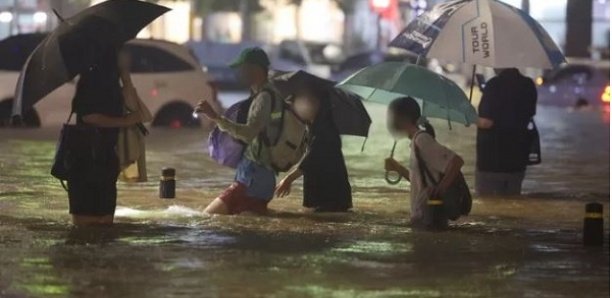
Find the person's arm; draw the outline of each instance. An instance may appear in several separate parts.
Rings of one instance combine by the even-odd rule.
[[[137,124],[141,122],[141,118],[139,113],[132,113],[125,116],[119,117],[104,115],[105,114],[92,113],[94,114],[89,114],[82,117],[84,123],[99,127],[114,128],[128,127]]]
[[[243,141],[249,143],[258,136],[270,121],[272,109],[272,96],[267,92],[261,92],[254,98],[249,110],[246,123],[243,124],[232,121],[218,114],[211,105],[211,104],[205,101],[201,102],[196,108],[196,113],[202,113],[217,124],[220,129],[235,138]]]
[[[477,127],[481,129],[490,129],[494,126],[495,102],[495,78],[487,82],[487,83],[484,89],[481,101],[479,105],[478,110],[479,117],[477,123]]]
[[[285,178],[282,179],[277,186],[275,190],[275,193],[277,197],[284,197],[290,194],[291,192],[291,187],[292,183],[303,175],[303,173],[299,167],[294,167]]]
[[[538,92],[536,87],[534,83],[531,79],[526,79],[528,80],[527,85],[528,83],[527,91],[529,102],[529,116],[532,118],[536,115]]]
[[[457,179],[461,172],[461,169],[464,164],[463,160],[459,155],[455,155],[449,162],[443,175],[442,179],[437,186],[437,189],[434,191],[438,194],[444,194],[456,179]]]
[[[222,116],[217,121],[218,127],[232,136],[245,142],[249,143],[258,136],[270,121],[272,109],[272,98],[268,92],[260,92],[253,100],[249,110],[246,123],[242,124],[234,122]]]
[[[494,123],[495,122],[491,119],[480,117],[479,116],[477,123],[477,127],[481,129],[490,129],[493,127]]]
[[[410,172],[406,167],[402,166],[399,162],[392,158],[387,158],[385,161],[385,170],[388,171],[393,171],[399,173],[402,177],[408,181],[410,181]]]
[[[134,88],[134,87],[130,72],[129,71],[124,69],[120,71],[120,77],[123,88],[128,87]]]
[[[440,144],[428,135],[422,134],[415,141],[419,149],[419,153],[421,157],[428,169],[433,174],[438,173],[442,173],[442,178],[433,190],[433,195],[444,194],[460,174],[462,166],[464,165],[463,159],[453,151]]]

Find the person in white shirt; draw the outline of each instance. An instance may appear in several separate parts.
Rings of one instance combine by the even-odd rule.
[[[427,200],[438,197],[446,192],[451,185],[460,174],[464,162],[462,158],[454,152],[436,141],[431,126],[426,125],[426,130],[421,130],[419,123],[421,116],[421,111],[417,101],[410,97],[405,97],[394,100],[390,105],[388,111],[388,123],[390,132],[397,137],[408,137],[411,141],[411,150],[410,161],[408,169],[393,158],[385,159],[385,170],[396,172],[411,183],[411,224],[418,225],[423,223],[425,209],[427,205]],[[425,187],[424,178],[416,155],[417,149],[426,167],[435,177],[438,183],[428,182],[429,187]]]

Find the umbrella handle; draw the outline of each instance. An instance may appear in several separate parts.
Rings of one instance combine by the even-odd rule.
[[[385,174],[385,179],[388,184],[392,185],[396,185],[400,183],[402,179],[401,175],[397,172],[393,171],[387,171]]]
[[[400,183],[402,179],[402,177],[398,172],[392,171],[386,171],[385,174],[385,179],[388,184],[392,185],[396,185]],[[390,155],[390,159],[394,157],[394,153],[397,143],[397,141],[395,141],[392,148]]]

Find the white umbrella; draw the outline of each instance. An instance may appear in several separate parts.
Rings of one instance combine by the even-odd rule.
[[[561,51],[541,25],[524,11],[504,3],[493,0],[455,0],[435,5],[433,9],[422,14],[414,20],[391,42],[390,46],[406,49],[422,57],[439,59],[475,65],[502,68],[515,67],[554,68],[565,62],[565,58]]]

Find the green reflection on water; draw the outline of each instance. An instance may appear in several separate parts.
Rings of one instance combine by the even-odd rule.
[[[339,252],[350,253],[371,254],[386,255],[390,255],[404,253],[410,253],[413,249],[411,244],[407,243],[404,244],[400,243],[384,242],[362,241],[358,241],[348,246],[344,247],[336,248],[334,250]]]
[[[25,280],[16,283],[15,288],[21,291],[24,291],[35,296],[56,296],[65,297],[70,291],[70,287],[65,283],[58,279],[49,258],[43,257],[33,257],[27,258],[28,257],[21,259],[20,267],[27,270],[36,269],[35,273],[27,276]]]
[[[32,294],[37,295],[53,295],[64,296],[69,293],[69,287],[65,285],[35,284],[28,284],[20,286],[25,290]]]
[[[166,237],[123,237],[119,239],[120,242],[124,242],[126,243],[139,245],[160,244],[165,243],[171,241]]]
[[[373,290],[355,289],[336,289],[313,285],[307,285],[303,286],[295,286],[287,287],[284,292],[276,296],[281,297],[285,297],[285,295],[290,294],[313,297],[328,297],[337,298],[354,297],[365,298],[388,297],[417,297],[421,298],[434,297],[442,297],[442,295],[439,291],[431,290],[423,290],[413,289],[409,290],[395,289]]]
[[[36,267],[34,268],[48,269],[53,268],[51,264],[49,263],[49,259],[47,258],[24,258],[21,263],[21,266],[25,268],[31,268]]]

